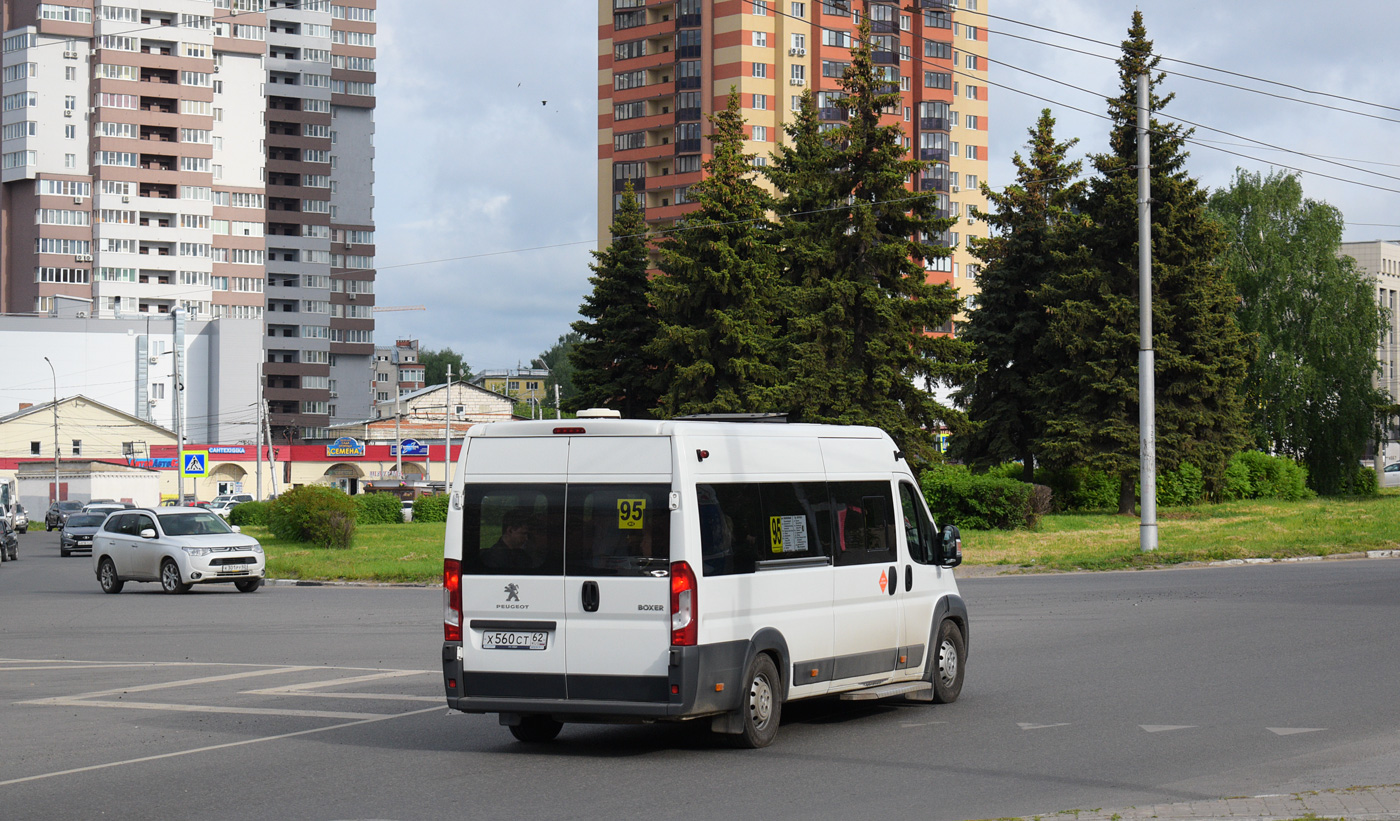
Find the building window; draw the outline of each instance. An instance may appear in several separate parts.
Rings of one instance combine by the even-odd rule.
[[[791,71],[791,78],[795,80],[801,80],[805,82],[805,70],[806,66],[801,64],[795,64],[790,67]]]
[[[72,442],[72,456],[81,456],[82,440],[78,439],[74,439]]]
[[[30,455],[36,456],[41,455],[41,443],[37,441],[31,441],[30,446]]]
[[[792,2],[790,5],[790,13],[792,17],[799,18],[805,18],[806,14],[806,2]]]
[[[768,32],[756,31],[752,33],[753,45],[756,47],[766,48],[768,45]]]
[[[965,127],[971,129],[978,129],[978,115],[965,115]]]
[[[753,8],[753,14],[757,16],[767,16],[768,12],[768,4],[767,0],[753,0],[752,4]]]
[[[165,398],[165,383],[153,383],[150,387],[150,398],[153,399],[160,400]]]
[[[752,76],[756,78],[767,78],[767,65],[764,63],[752,63]]]
[[[767,95],[763,94],[753,94],[752,99],[752,108],[759,110],[768,110]]]
[[[762,142],[767,142],[767,127],[763,126],[752,126],[752,140]]]

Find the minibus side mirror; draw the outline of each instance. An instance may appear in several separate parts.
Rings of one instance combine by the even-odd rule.
[[[943,528],[940,536],[939,553],[939,564],[944,567],[952,568],[962,564],[962,552],[960,532],[956,526],[948,525]]]

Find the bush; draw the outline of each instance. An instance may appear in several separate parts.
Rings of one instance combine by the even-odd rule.
[[[413,504],[413,522],[445,522],[447,518],[449,496],[445,494],[419,496]]]
[[[1157,504],[1162,507],[1194,505],[1202,501],[1205,495],[1204,475],[1200,469],[1188,462],[1182,462],[1176,470],[1163,472],[1157,478]]]
[[[1074,511],[1117,510],[1119,497],[1119,479],[1102,471],[1081,467],[1055,470],[1041,469],[1036,471],[1036,483],[1048,486],[1052,492],[1052,507],[1056,512]]]
[[[1341,490],[1344,495],[1365,496],[1373,496],[1378,494],[1379,486],[1376,471],[1371,468],[1358,465],[1350,475],[1344,479]]]
[[[1230,501],[1254,498],[1254,490],[1250,477],[1250,472],[1242,458],[1243,454],[1237,454],[1231,458],[1222,476],[1221,487],[1219,495],[1220,501]]]
[[[253,501],[238,504],[230,511],[228,519],[230,524],[242,527],[247,526],[266,526],[271,502]]]
[[[1307,487],[1307,470],[1288,457],[1269,455],[1255,450],[1236,455],[1233,460],[1238,459],[1248,472],[1252,495],[1245,498],[1276,498],[1286,501],[1296,501],[1313,497],[1315,493]]]
[[[397,496],[387,493],[374,493],[360,494],[353,497],[356,509],[356,522],[363,524],[403,523],[401,501]]]
[[[940,525],[954,524],[960,528],[973,530],[1012,529],[1037,526],[1039,518],[1036,505],[1032,504],[1033,486],[1019,481],[986,475],[973,475],[965,466],[941,465],[928,470],[921,476],[921,487],[932,514]],[[1047,491],[1041,497],[1038,504],[1044,504]]]
[[[283,494],[271,504],[267,521],[268,527],[276,537],[292,541],[309,542],[323,547],[348,546],[348,540],[342,544],[341,537],[347,529],[353,535],[356,510],[356,504],[350,497],[338,489],[316,485],[308,485],[293,489]]]
[[[356,526],[354,515],[338,510],[330,510],[321,515],[313,516],[311,522],[311,542],[320,547],[338,549],[347,549],[351,546]]]

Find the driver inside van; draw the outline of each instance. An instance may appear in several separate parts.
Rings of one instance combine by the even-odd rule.
[[[545,559],[539,519],[527,507],[508,510],[501,518],[501,536],[491,547],[483,551],[480,556],[483,566],[493,569],[524,570],[537,568],[543,565]]]

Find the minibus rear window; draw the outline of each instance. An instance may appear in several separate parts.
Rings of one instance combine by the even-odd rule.
[[[708,576],[753,573],[758,561],[829,556],[831,540],[830,504],[825,483],[703,483],[696,486],[699,511],[703,571]]]
[[[650,576],[670,571],[670,533],[669,486],[664,484],[619,484],[597,485],[569,484],[567,491],[567,520],[565,548],[568,575],[613,576],[641,575]]]
[[[467,484],[463,490],[463,540],[462,573],[472,575],[529,575],[560,576],[563,572],[564,484],[479,485]]]

